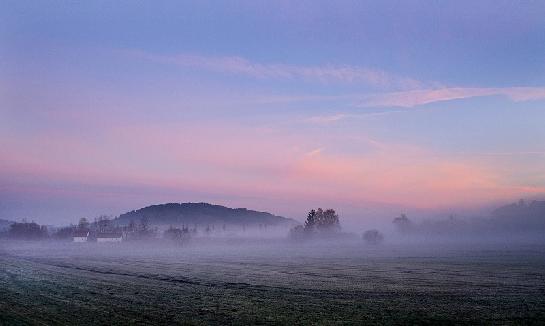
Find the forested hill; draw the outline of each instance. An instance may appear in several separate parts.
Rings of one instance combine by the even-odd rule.
[[[537,201],[535,200],[528,203],[521,199],[518,203],[514,203],[500,207],[493,211],[493,215],[499,217],[510,217],[531,216],[540,217],[545,219],[545,201]]]
[[[137,222],[145,217],[151,224],[160,225],[164,225],[171,224],[175,225],[182,224],[197,224],[201,225],[208,224],[264,225],[274,225],[291,224],[296,223],[294,220],[264,212],[255,211],[244,208],[230,208],[223,206],[206,203],[168,203],[166,204],[154,205],[143,208],[120,215],[116,220],[119,225],[126,225],[132,221]]]
[[[545,201],[535,201],[527,202],[520,200],[519,202],[497,208],[492,214],[495,218],[496,223],[503,224],[511,224],[515,227],[521,228],[538,229],[543,230],[545,227]]]

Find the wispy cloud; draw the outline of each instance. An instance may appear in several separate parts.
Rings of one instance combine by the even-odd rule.
[[[314,116],[307,119],[305,120],[311,123],[320,124],[327,124],[339,121],[347,117],[347,115],[346,114],[338,113],[340,114],[328,115]]]
[[[336,122],[348,118],[353,118],[385,115],[396,112],[407,112],[403,110],[392,111],[390,108],[394,107],[401,108],[410,108],[432,103],[489,96],[498,96],[506,98],[511,101],[520,102],[545,99],[545,87],[507,87],[503,88],[469,87],[447,87],[443,88],[430,88],[401,91],[364,94],[357,94],[353,93],[336,95],[285,95],[287,96],[274,95],[266,97],[261,97],[255,101],[261,103],[302,103],[325,102],[343,105],[347,108],[388,108],[388,111],[355,114],[351,113],[347,113],[310,117],[307,121],[313,123],[327,123]]]
[[[133,56],[150,61],[176,65],[182,67],[201,69],[214,72],[245,76],[260,79],[287,79],[324,82],[361,83],[377,87],[384,87],[402,89],[411,89],[420,88],[425,85],[420,81],[381,70],[367,67],[347,65],[334,65],[330,64],[315,66],[296,65],[281,63],[264,63],[254,62],[239,56],[222,57],[206,56],[187,54],[165,55],[156,54],[139,51],[125,51]]]
[[[318,155],[325,149],[323,148],[317,148],[315,149],[310,151],[305,154],[307,156],[313,156]]]
[[[408,112],[405,110],[386,110],[388,111],[374,112],[368,112],[355,114],[341,113],[329,115],[319,115],[310,117],[304,120],[306,122],[314,124],[330,124],[338,122],[345,119],[362,119],[366,118],[383,116],[392,114],[397,113],[401,113]]]
[[[408,108],[436,102],[487,96],[504,96],[513,101],[524,101],[545,99],[545,87],[447,87],[438,82],[428,81],[423,81],[368,67],[348,65],[334,65],[330,64],[314,66],[296,65],[281,63],[264,63],[252,61],[239,56],[207,56],[188,54],[165,55],[134,50],[122,51],[133,57],[152,62],[175,65],[184,68],[197,69],[217,73],[241,76],[257,79],[296,80],[308,82],[361,84],[383,89],[387,92],[370,94],[304,95],[271,96],[260,99],[259,102],[269,103],[280,102],[339,101],[351,101],[351,106],[362,107],[401,107]],[[347,117],[343,116],[332,120],[337,121]],[[319,120],[313,122],[331,122]]]
[[[532,100],[545,99],[545,87],[517,87],[495,88],[478,88],[456,87],[450,88],[427,89],[403,91],[369,95],[363,96],[358,106],[363,107],[398,106],[399,107],[414,107],[435,102],[486,96],[503,96],[507,97],[513,101],[527,101]]]
[[[519,151],[517,152],[492,152],[472,153],[466,153],[464,152],[460,153],[455,153],[457,154],[461,154],[465,155],[470,154],[474,155],[487,156],[524,156],[528,155],[532,156],[537,155],[545,155],[545,151]]]

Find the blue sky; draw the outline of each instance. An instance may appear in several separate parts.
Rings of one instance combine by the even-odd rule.
[[[315,205],[336,207],[350,219],[371,218],[367,212],[383,211],[385,216],[399,210],[452,210],[517,199],[543,196],[545,185],[545,128],[541,127],[545,118],[545,6],[542,2],[490,1],[403,1],[275,2],[253,1],[116,2],[96,1],[86,3],[5,1],[0,6],[0,177],[3,202],[0,208],[0,218],[27,218],[62,223],[103,213],[115,214],[152,203],[171,201],[211,201],[232,206],[244,206],[296,217]]]

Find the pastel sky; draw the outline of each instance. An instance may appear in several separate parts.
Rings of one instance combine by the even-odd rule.
[[[309,207],[335,207],[350,223],[378,217],[389,219],[400,212],[454,211],[477,209],[520,198],[544,198],[545,190],[545,2],[539,1],[150,1],[7,1],[0,3],[0,219],[33,219],[41,223],[64,224],[105,213],[114,215],[151,204],[167,202],[207,201],[234,207],[246,207],[302,219]]]

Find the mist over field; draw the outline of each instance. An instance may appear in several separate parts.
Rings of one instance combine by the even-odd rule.
[[[198,241],[182,248],[171,243],[71,243],[48,241],[2,243],[0,272],[2,323],[63,324],[78,319],[78,324],[109,324],[114,318],[116,324],[150,323],[155,324],[192,323],[222,324],[234,322],[244,324],[268,323],[283,324],[347,323],[396,324],[401,320],[417,323],[517,323],[536,323],[545,317],[544,284],[544,245],[473,244],[469,245],[456,244],[432,245],[420,243],[404,244],[364,245],[359,241],[313,242],[298,244],[275,240],[240,239],[234,240]]]
[[[0,322],[7,324],[69,324],[75,319],[81,324],[147,324],[203,323],[208,324],[308,324],[325,323],[415,324],[537,323],[545,318],[545,251],[543,202],[533,201],[528,203],[521,201],[495,209],[488,217],[462,219],[452,216],[442,219],[414,221],[403,214],[382,225],[364,231],[343,227],[341,217],[332,209],[311,209],[303,223],[267,213],[200,203],[189,203],[156,205],[128,212],[115,218],[103,216],[91,221],[82,218],[77,225],[49,230],[31,222],[13,223],[1,233],[0,244]]]

